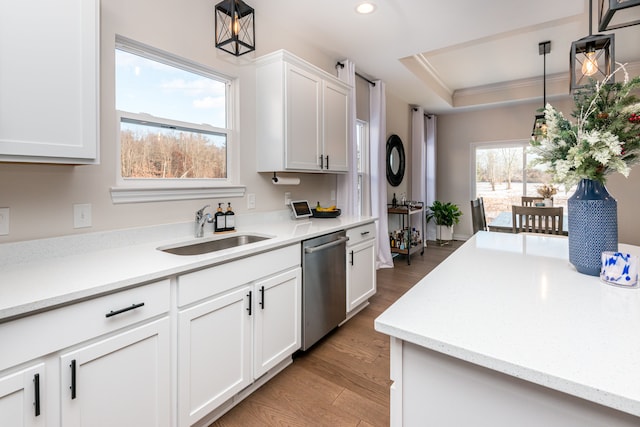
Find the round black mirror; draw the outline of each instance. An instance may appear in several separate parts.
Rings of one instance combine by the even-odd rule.
[[[394,134],[388,138],[386,145],[386,174],[389,184],[393,186],[398,186],[402,182],[405,170],[405,154],[402,142],[400,138]]]

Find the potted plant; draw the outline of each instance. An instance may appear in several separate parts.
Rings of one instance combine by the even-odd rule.
[[[557,188],[552,185],[545,184],[537,189],[538,194],[543,197],[544,207],[553,207],[553,197],[557,192]]]
[[[436,231],[437,241],[442,245],[453,239],[453,225],[459,223],[459,219],[462,214],[458,206],[449,202],[444,203],[439,201],[434,201],[432,205],[428,207],[427,222],[433,219],[436,225]]]

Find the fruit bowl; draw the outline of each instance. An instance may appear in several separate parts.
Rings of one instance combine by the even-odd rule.
[[[312,211],[313,217],[318,218],[334,218],[338,217],[341,213],[341,209],[337,209],[330,211],[318,211],[314,208],[312,208]]]

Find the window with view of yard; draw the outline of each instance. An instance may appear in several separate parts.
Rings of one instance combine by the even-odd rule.
[[[487,223],[491,222],[500,212],[511,212],[511,205],[521,205],[521,196],[539,196],[538,189],[544,185],[551,185],[551,178],[541,167],[531,165],[534,158],[527,150],[528,142],[520,142],[493,144],[474,144],[472,152],[474,156],[475,174],[474,186],[472,190],[473,198],[481,197],[483,198]],[[566,212],[567,206],[567,199],[575,192],[575,187],[567,190],[561,186],[554,185],[557,189],[557,193],[553,197],[553,206],[563,206]]]
[[[365,207],[369,202],[365,199],[369,191],[370,182],[369,171],[369,163],[370,159],[369,154],[369,125],[366,121],[356,120],[356,144],[357,166],[357,199],[358,210],[357,215],[364,215]]]
[[[120,175],[122,180],[139,182],[152,180],[166,182],[191,181],[227,182],[230,176],[229,165],[231,133],[229,115],[230,81],[201,66],[167,53],[122,39],[117,41],[115,54],[116,70],[116,107],[119,123]]]

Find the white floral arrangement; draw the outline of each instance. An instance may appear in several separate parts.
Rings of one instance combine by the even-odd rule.
[[[588,87],[579,91],[574,95],[575,107],[573,115],[576,119],[576,124],[572,123],[551,105],[547,104],[544,110],[546,128],[543,132],[541,140],[531,139],[531,151],[538,157],[533,163],[544,165],[553,177],[553,181],[569,187],[584,178],[605,183],[606,175],[616,171],[628,177],[632,165],[638,162],[640,150],[640,103],[632,91],[640,86],[640,76],[630,79],[624,66],[619,64],[617,71],[624,71],[624,83],[612,83],[613,73],[600,82],[592,81]]]

